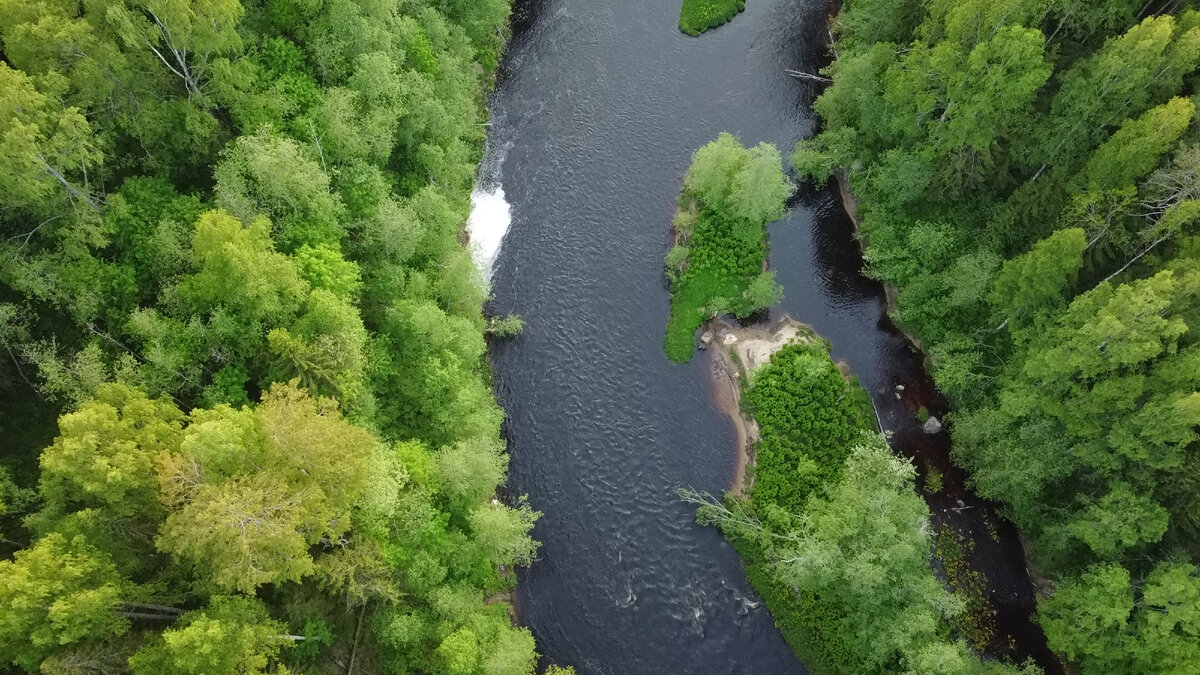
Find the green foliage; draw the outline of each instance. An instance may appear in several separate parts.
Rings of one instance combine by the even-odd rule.
[[[694,352],[694,333],[706,318],[728,312],[744,318],[777,302],[783,295],[773,276],[762,271],[766,254],[766,223],[781,217],[793,187],[781,170],[781,156],[773,146],[762,144],[747,150],[729,133],[721,133],[718,139],[697,151],[685,179],[675,229],[682,241],[667,255],[667,272],[672,281],[671,313],[665,339],[666,355],[675,362],[687,362]]]
[[[1196,109],[1190,100],[1175,97],[1163,105],[1152,109],[1136,119],[1131,119],[1124,123],[1113,136],[1099,146],[1089,160],[1083,172],[1090,190],[1105,190],[1116,189],[1130,185],[1144,177],[1159,164],[1160,159],[1180,137],[1191,122]]]
[[[1138,594],[1157,569],[1196,559],[1196,502],[1185,496],[1195,489],[1196,365],[1196,181],[1194,73],[1200,62],[1200,16],[1190,4],[1147,14],[1137,2],[1060,2],[939,0],[919,6],[889,0],[851,0],[841,12],[833,85],[816,101],[826,130],[796,147],[794,165],[817,180],[845,170],[858,198],[868,261],[875,276],[899,288],[897,320],[924,342],[936,381],[959,408],[951,417],[955,460],[968,469],[977,493],[1004,503],[1007,513],[1030,538],[1037,567],[1061,585],[1043,604],[1042,620],[1053,645],[1088,672],[1177,672],[1174,655],[1139,661],[1139,648],[1116,635],[1141,631],[1131,614]]]
[[[115,637],[128,630],[128,622],[113,611],[120,603],[124,584],[111,561],[80,537],[67,539],[56,533],[41,539],[29,549],[18,552],[13,561],[0,561],[0,600],[4,601],[0,619],[0,645],[4,645],[5,660],[32,671],[57,648],[82,641]]]
[[[869,402],[853,383],[848,383],[829,358],[827,350],[819,343],[789,346],[772,355],[770,362],[752,375],[746,401],[760,427],[761,442],[756,449],[755,479],[752,490],[753,498],[795,512],[802,510],[808,497],[819,492],[823,486],[836,481],[851,446],[874,419]]]
[[[910,0],[858,0],[847,4],[837,18],[837,26],[845,41],[853,40],[860,44],[868,45],[878,42],[902,42],[910,33],[921,13],[921,3]]]
[[[130,659],[130,669],[136,675],[159,673],[177,673],[181,675],[197,675],[220,672],[260,675],[269,672],[268,667],[277,657],[281,649],[292,644],[283,634],[284,626],[270,617],[265,606],[258,600],[241,596],[217,596],[212,598],[207,607],[184,615],[154,642],[141,650]]]
[[[756,494],[750,503],[728,497],[725,505],[710,503],[701,506],[698,519],[721,526],[746,561],[747,575],[766,602],[784,636],[809,667],[820,672],[1002,673],[1019,671],[1003,664],[983,664],[961,643],[946,639],[947,620],[961,611],[961,601],[943,588],[928,566],[931,548],[927,505],[913,490],[914,467],[893,455],[882,437],[860,432],[835,479],[823,486],[825,490],[810,495],[800,510],[789,512]]]
[[[524,323],[520,316],[512,314],[502,317],[493,317],[489,322],[487,332],[498,337],[509,337],[517,335],[523,330]]]
[[[960,603],[943,588],[929,570],[930,538],[928,531],[928,508],[913,488],[914,468],[907,462],[893,456],[889,447],[877,437],[854,447],[847,459],[841,477],[829,484],[826,497],[812,500],[804,510],[804,517],[792,541],[779,546],[777,567],[781,579],[798,590],[802,598],[811,595],[844,611],[829,627],[865,668],[872,671],[895,661],[898,655],[907,660],[940,637],[940,621],[961,611]]]
[[[950,673],[1017,672],[1004,665],[981,663],[961,641],[948,640],[949,620],[961,612],[963,601],[943,588],[930,569],[929,509],[914,489],[915,469],[910,463],[894,456],[884,438],[868,430],[873,422],[870,399],[854,382],[847,382],[830,359],[824,343],[792,344],[773,354],[767,364],[752,374],[746,400],[760,428],[762,440],[755,449],[754,481],[748,499],[728,496],[723,504],[693,493],[680,493],[699,505],[698,521],[720,526],[743,557],[750,582],[764,598],[786,640],[813,671],[836,673],[881,672]]]
[[[98,508],[111,518],[156,515],[160,509],[155,468],[158,455],[172,449],[181,441],[183,416],[170,400],[151,400],[141,392],[121,384],[104,384],[97,390],[96,397],[83,404],[77,411],[63,416],[59,422],[60,435],[41,455],[41,492],[47,513],[61,514],[76,508]]]
[[[1193,565],[1163,562],[1153,569],[1140,588],[1131,585],[1130,573],[1117,563],[1091,567],[1080,577],[1062,585],[1053,597],[1044,602],[1040,610],[1051,647],[1080,662],[1084,673],[1116,672],[1184,673],[1193,667],[1200,655],[1197,639],[1200,635],[1200,614],[1196,613],[1200,602],[1200,580]]]
[[[745,9],[745,0],[683,0],[680,14],[679,29],[688,35],[697,36],[709,29],[724,24]]]
[[[1064,291],[1083,264],[1082,256],[1087,244],[1083,229],[1073,228],[1058,231],[1045,240],[1037,242],[1029,252],[1006,261],[994,278],[988,300],[993,307],[1002,312],[1011,323],[1013,332],[1030,324],[1038,314],[1048,310],[1061,310]]]
[[[944,485],[943,480],[944,477],[941,471],[934,467],[928,467],[924,483],[924,489],[931,493],[937,493],[942,491]]]
[[[313,399],[291,386],[275,385],[255,411],[252,433],[244,415],[225,408],[195,416],[178,453],[163,459],[159,478],[172,511],[163,525],[157,544],[159,549],[196,562],[218,587],[251,592],[260,584],[296,581],[313,571],[313,561],[306,551],[323,539],[334,539],[350,527],[350,508],[360,499],[366,480],[366,459],[377,441],[371,435],[339,418],[334,401]],[[238,460],[226,456],[231,431],[243,443]],[[255,470],[264,463],[274,468],[267,474]]]
[[[475,635],[484,673],[531,673],[536,659],[530,633],[510,627],[506,605],[482,600],[512,586],[511,566],[532,560],[534,510],[492,502],[506,465],[484,355],[483,284],[459,238],[484,137],[482,93],[505,40],[509,1],[420,0],[413,3],[180,1],[81,2],[0,0],[0,157],[0,340],[15,363],[2,371],[37,384],[45,402],[3,401],[5,420],[33,409],[49,420],[65,411],[53,444],[31,432],[11,437],[13,465],[42,466],[41,477],[3,473],[5,527],[40,503],[17,537],[33,536],[28,549],[0,565],[0,588],[15,595],[0,610],[0,653],[26,670],[67,674],[85,666],[108,672],[287,672],[284,662],[316,673],[336,669],[337,650],[357,640],[363,669],[386,663],[394,672],[446,672],[437,646],[459,629]],[[374,617],[424,617],[404,634]],[[326,641],[306,640],[304,653],[283,649],[321,624]],[[360,612],[378,635],[355,634]]]

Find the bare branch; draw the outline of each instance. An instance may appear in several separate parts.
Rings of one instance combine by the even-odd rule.
[[[37,153],[37,157],[47,172],[66,188],[71,195],[82,200],[98,214],[101,210],[100,208],[89,195],[82,191],[72,184],[58,171],[52,166],[49,163],[41,153]]]

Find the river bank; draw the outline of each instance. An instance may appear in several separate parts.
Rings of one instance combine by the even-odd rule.
[[[1028,547],[1021,533],[998,514],[998,505],[979,498],[967,486],[967,475],[950,460],[950,435],[938,422],[935,435],[920,427],[917,434],[910,419],[905,435],[893,435],[893,449],[915,461],[919,474],[918,491],[929,504],[936,535],[935,562],[946,582],[968,602],[968,625],[962,627],[976,649],[994,656],[1032,657],[1047,674],[1063,672],[1062,662],[1047,648],[1045,636],[1033,615],[1038,595],[1044,595],[1047,582],[1037,574],[1027,553]],[[917,421],[924,423],[929,416],[942,421],[952,410],[927,371],[932,358],[924,351],[923,341],[897,323],[899,287],[876,281],[888,326],[904,339],[921,363],[920,386],[910,388],[899,382],[890,392],[873,391],[877,404],[881,395],[904,405]],[[848,170],[839,167],[830,178],[837,201],[852,234],[856,257],[864,261],[862,268],[867,275],[871,274],[863,256],[870,240],[861,230],[860,204],[852,189]],[[834,44],[834,29],[841,3],[837,3],[827,15],[829,53],[835,61],[838,57]]]
[[[707,350],[712,382],[712,392],[717,406],[734,424],[737,454],[734,476],[729,492],[740,497],[751,486],[747,474],[754,461],[753,448],[760,438],[757,421],[743,410],[742,403],[743,387],[753,373],[768,362],[771,355],[789,344],[804,344],[817,338],[811,328],[786,315],[769,328],[744,327],[723,317],[711,319],[702,328],[701,348]]]
[[[543,544],[540,561],[521,573],[515,605],[547,659],[590,674],[804,672],[745,577],[749,570],[717,531],[694,524],[694,511],[675,496],[681,485],[720,495],[736,472],[736,433],[713,398],[711,356],[676,365],[664,358],[662,342],[670,300],[661,257],[669,242],[662,227],[676,211],[680,180],[695,150],[727,130],[747,144],[767,142],[787,149],[817,128],[809,106],[821,88],[788,76],[780,64],[815,73],[826,60],[828,2],[771,0],[751,3],[739,18],[697,40],[678,33],[678,5],[618,5],[602,0],[519,0],[512,35],[490,103],[496,186],[502,185],[513,219],[493,272],[491,315],[521,314],[526,326],[518,338],[494,343],[491,354],[510,453],[509,490],[543,513],[533,533]],[[784,219],[770,226],[770,266],[786,294],[771,316],[795,316],[831,342],[834,361],[845,361],[870,395],[897,448],[921,468],[946,452],[921,446],[943,440],[922,433],[914,415],[921,404],[940,417],[936,391],[921,368],[921,358],[887,320],[880,286],[860,273],[864,264],[835,191],[801,188]]]
[[[924,455],[925,462],[917,462],[920,479],[918,489],[930,507],[936,535],[935,563],[946,582],[967,601],[969,622],[963,627],[976,648],[991,655],[1028,655],[1048,674],[1064,672],[1061,662],[1046,646],[1045,636],[1033,615],[1038,597],[1045,597],[1048,582],[1035,571],[1023,535],[998,514],[998,505],[979,498],[967,486],[967,475],[950,460],[951,443],[948,432],[940,429],[936,439],[922,439],[925,452],[913,451],[911,456]],[[902,384],[892,393],[897,401],[909,401],[908,409],[917,417],[923,413],[943,420],[952,409],[926,372],[926,386],[909,393]],[[841,168],[832,175],[838,200],[853,231],[853,237],[861,256],[869,242],[860,229],[859,203],[851,188],[847,172]],[[879,283],[888,321],[920,357],[923,371],[931,363],[921,340],[896,324],[898,287]],[[1007,550],[1004,556],[996,557],[998,549]],[[900,454],[910,454],[897,446]],[[1027,643],[1018,646],[1017,639]]]

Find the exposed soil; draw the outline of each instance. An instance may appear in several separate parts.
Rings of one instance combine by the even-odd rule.
[[[705,335],[711,335],[713,342],[707,347],[713,380],[713,393],[718,406],[733,421],[737,446],[737,458],[734,479],[729,492],[740,496],[749,486],[747,479],[747,467],[753,464],[753,446],[759,439],[759,428],[752,416],[744,413],[741,407],[742,385],[751,374],[769,361],[771,355],[789,344],[802,344],[811,341],[815,335],[811,328],[785,315],[771,327],[745,327],[722,318],[709,320],[702,329]]]

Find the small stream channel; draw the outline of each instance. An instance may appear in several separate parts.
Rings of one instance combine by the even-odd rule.
[[[805,673],[744,577],[739,558],[715,529],[696,526],[693,509],[677,500],[674,490],[685,485],[718,494],[729,487],[736,459],[732,424],[712,398],[708,358],[672,365],[661,348],[669,298],[662,268],[674,202],[692,151],[728,130],[747,144],[773,142],[787,155],[796,141],[815,132],[814,85],[786,76],[785,67],[815,72],[826,60],[828,2],[820,0],[753,0],[732,23],[694,39],[677,31],[679,0],[517,0],[511,40],[490,103],[489,149],[481,174],[481,192],[494,212],[512,220],[491,273],[495,314],[518,313],[526,322],[521,336],[492,346],[496,392],[507,413],[511,493],[527,495],[543,516],[533,533],[543,544],[540,561],[520,575],[515,607],[548,661],[575,666],[580,673]],[[922,358],[886,319],[882,288],[861,274],[863,263],[835,191],[801,189],[787,218],[771,226],[771,264],[786,292],[779,308],[832,340],[834,359],[845,360],[870,392],[897,451],[944,473],[944,490],[929,500],[934,519],[976,542],[969,561],[988,578],[986,593],[993,599],[996,650],[1051,663],[1039,631],[1028,621],[1033,599],[1016,534],[963,486],[963,477],[948,461],[948,437],[922,434],[914,413],[921,405],[940,417],[947,407],[922,368]]]

